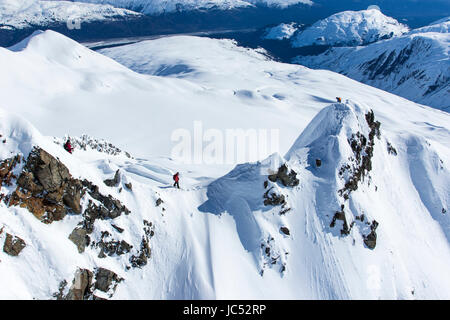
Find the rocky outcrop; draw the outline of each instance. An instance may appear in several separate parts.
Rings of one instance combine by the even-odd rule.
[[[26,244],[24,240],[19,237],[6,233],[6,237],[3,248],[3,251],[7,254],[11,256],[18,256],[21,252],[26,246]]]
[[[152,223],[147,221],[148,220],[144,220],[144,235],[142,238],[141,242],[140,249],[137,255],[133,255],[130,259],[130,262],[133,268],[141,268],[147,264],[148,260],[151,256],[151,249],[149,243],[149,239],[154,236],[154,227]]]
[[[273,191],[275,189],[272,187],[264,193],[263,197],[264,199],[264,205],[267,206],[277,206],[282,205],[286,203],[286,200],[284,195]]]
[[[87,230],[81,227],[76,227],[69,236],[69,240],[71,240],[77,247],[79,253],[83,253],[84,252],[86,247],[89,245],[90,241]]]
[[[16,166],[21,163],[22,158],[19,154],[14,157],[9,159],[7,159],[0,163],[0,189],[3,185],[7,186],[11,186],[12,185],[12,181],[17,179],[18,178],[14,175],[13,171]]]
[[[54,297],[59,300],[102,300],[104,299],[95,295],[95,289],[107,294],[110,299],[114,294],[118,284],[123,280],[125,280],[112,271],[104,268],[99,268],[95,269],[95,273],[87,269],[78,268],[75,274],[71,286],[66,295],[65,293],[67,285],[67,281],[63,280],[60,284],[58,293],[53,294]]]
[[[19,206],[27,209],[43,222],[46,223],[62,220],[69,211],[77,214],[81,213],[82,184],[79,180],[72,178],[67,167],[58,160],[44,150],[37,147],[32,150],[29,156],[22,172],[17,180],[17,189],[13,193],[9,202],[10,206]]]
[[[100,241],[96,243],[93,243],[93,247],[100,248],[100,252],[98,256],[100,258],[105,258],[107,254],[107,256],[115,256],[113,255],[119,256],[130,252],[133,246],[123,240],[118,241],[113,239],[108,241],[106,240],[112,236],[108,231],[103,231],[101,237]]]
[[[261,247],[262,263],[260,273],[262,277],[266,268],[273,268],[278,266],[281,274],[286,270],[286,258],[289,252],[284,252],[284,254],[280,253],[280,251],[277,247],[275,243],[275,239],[273,237],[269,236],[265,242],[261,243]]]
[[[73,280],[72,285],[65,299],[66,300],[89,300],[92,296],[92,292],[91,292],[93,280],[93,274],[90,270],[86,269],[77,269]]]
[[[392,145],[390,142],[387,142],[387,150],[390,155],[398,156],[396,155],[398,155],[397,151]]]
[[[99,290],[105,293],[109,294],[109,297],[112,297],[119,283],[124,280],[124,279],[118,276],[117,274],[110,270],[103,268],[98,268],[96,269],[95,278],[94,289]]]
[[[342,236],[346,236],[349,235],[351,230],[353,226],[353,224],[352,223],[349,227],[344,210],[344,205],[341,206],[341,211],[337,211],[333,217],[332,221],[330,225],[331,228],[334,228],[338,220],[343,222],[343,225],[341,231],[340,231]]]
[[[286,226],[285,228],[284,226],[280,228],[280,232],[285,235],[290,236],[290,231]]]
[[[104,182],[107,186],[112,187],[113,187],[117,186],[120,182],[121,180],[120,176],[120,172],[121,171],[117,170],[114,176],[114,178],[110,179],[108,179],[104,180]]]
[[[368,235],[364,236],[364,244],[370,249],[375,249],[377,240],[377,236],[376,229],[377,229],[379,224],[378,222],[374,220],[371,225],[371,231]]]
[[[161,205],[161,204],[165,202],[160,198],[159,197],[156,201],[156,205],[157,207]]]
[[[344,187],[338,191],[339,195],[345,199],[343,200],[348,200],[351,192],[357,190],[360,182],[367,176],[372,169],[372,163],[375,141],[376,136],[379,140],[381,134],[380,129],[381,123],[375,120],[373,111],[369,111],[365,116],[370,131],[367,137],[359,132],[352,135],[348,142],[353,152],[354,156],[349,159],[349,163],[342,166],[339,171],[339,177],[349,176]]]
[[[96,202],[89,200],[87,207],[82,214],[83,219],[68,238],[76,244],[80,253],[84,252],[85,248],[89,245],[90,241],[89,235],[94,231],[94,224],[97,219],[103,220],[114,219],[124,214],[129,214],[130,212],[120,201],[110,196],[105,196],[100,193],[98,186],[97,186],[86,180],[85,179],[82,183],[86,193],[93,198]],[[115,253],[126,251],[126,249],[124,249],[130,245],[121,244],[117,244],[116,241],[108,242],[101,241],[102,244],[98,243],[97,245],[103,252],[99,253],[102,257],[106,254],[111,255]]]
[[[297,174],[294,170],[289,170],[286,164],[284,164],[279,168],[277,173],[271,175],[270,174],[268,178],[271,182],[275,183],[280,180],[284,187],[294,187],[299,185],[299,179],[297,179]]]
[[[106,154],[115,156],[124,155],[128,158],[132,158],[128,152],[123,151],[109,142],[102,139],[98,139],[85,134],[79,137],[69,137],[73,148],[75,149],[87,151],[89,149]],[[61,146],[67,141],[68,137],[61,139],[55,138],[54,142]]]

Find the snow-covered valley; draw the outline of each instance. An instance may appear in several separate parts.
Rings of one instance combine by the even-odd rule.
[[[232,41],[180,35],[106,49],[95,52],[53,31],[38,32],[11,48],[0,48],[1,141],[0,276],[2,299],[100,298],[121,299],[450,299],[449,263],[450,133],[448,113],[415,103],[332,72],[270,61],[263,50],[240,48]],[[206,129],[224,132],[228,129],[273,129],[279,131],[278,149],[250,154],[247,160],[230,163],[185,163],[171,155],[176,144],[172,134],[181,128],[193,133],[197,121]],[[70,155],[61,146],[68,134],[76,148]],[[174,172],[181,172],[181,191],[171,187]],[[343,97],[342,103],[335,103],[337,97]]]

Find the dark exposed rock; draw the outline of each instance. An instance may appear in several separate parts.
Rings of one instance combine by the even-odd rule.
[[[154,227],[153,223],[146,220],[143,221],[144,226],[143,231],[144,229],[144,235],[141,241],[140,248],[136,255],[133,255],[130,259],[131,266],[134,268],[141,268],[147,264],[151,256],[151,250],[149,242],[149,239],[153,237],[155,233],[154,232]]]
[[[159,197],[156,201],[156,205],[157,207],[161,205],[161,204],[165,202],[160,198]]]
[[[90,237],[89,239],[88,233],[86,229],[81,227],[76,227],[69,236],[69,238],[77,247],[79,253],[83,253],[90,242]]]
[[[60,283],[59,292],[52,295],[59,300],[107,300],[94,295],[95,289],[107,293],[112,298],[118,284],[119,283],[124,280],[115,273],[105,268],[97,268],[95,271],[95,276],[91,270],[79,268],[75,273],[71,288],[68,291],[67,295],[63,295],[68,282],[64,280]]]
[[[120,182],[120,172],[118,169],[115,174],[113,179],[110,179],[104,180],[104,182],[107,186],[112,187],[117,186]]]
[[[282,233],[288,236],[290,235],[290,230],[286,227],[281,227],[280,230]]]
[[[370,249],[375,249],[377,240],[377,237],[376,230],[378,226],[379,225],[377,221],[374,220],[371,225],[371,232],[366,236],[364,236],[364,242],[366,246]]]
[[[7,159],[0,163],[0,190],[2,185],[10,186],[12,185],[11,181],[18,178],[13,174],[13,172],[14,168],[19,164],[21,163],[21,159],[22,159],[20,155],[16,155],[16,156],[10,159]]]
[[[117,231],[120,233],[123,233],[124,229],[117,226],[113,224],[111,226]]]
[[[387,142],[387,149],[388,153],[392,155],[397,156],[397,154],[398,154],[396,149],[393,147],[391,143]]]
[[[299,181],[297,178],[297,173],[291,169],[290,173],[286,163],[279,168],[277,173],[268,176],[268,179],[272,182],[276,183],[279,179],[285,187],[294,187],[299,185]]]
[[[141,241],[140,250],[137,256],[133,255],[130,259],[130,262],[133,268],[141,268],[147,264],[148,260],[151,256],[151,250],[149,244],[148,237],[144,236]]]
[[[5,242],[3,247],[3,251],[7,254],[11,256],[18,256],[22,250],[26,247],[26,244],[24,240],[19,237],[6,233],[6,237]]]
[[[265,192],[263,197],[264,199],[264,205],[267,206],[275,206],[282,205],[286,203],[285,196],[281,194],[278,194],[274,192],[272,192],[270,191],[274,189],[272,188]]]
[[[322,166],[322,162],[321,159],[316,159],[316,167],[321,167]]]
[[[104,255],[112,256],[117,255],[119,256],[130,252],[133,247],[133,246],[123,240],[119,241],[115,240],[107,241],[105,241],[103,235],[102,238],[100,242],[94,244],[94,246],[100,248],[101,250],[99,256],[101,258],[107,257]]]
[[[36,147],[31,152],[27,160],[24,168],[17,181],[17,189],[13,193],[10,200],[9,205],[17,205],[27,209],[43,222],[47,223],[62,220],[69,211],[76,213],[81,213],[81,207],[80,203],[82,194],[82,185],[80,181],[72,178],[66,166],[44,150]]]
[[[264,274],[264,269],[267,267],[273,268],[276,264],[280,266],[280,271],[282,274],[285,270],[286,269],[281,267],[286,265],[285,264],[284,260],[283,262],[282,256],[274,246],[274,238],[270,236],[269,236],[267,240],[265,242],[261,243],[261,251],[263,263],[262,269],[260,273],[262,277]],[[287,255],[287,252],[285,252],[285,255]]]
[[[346,182],[344,188],[340,189],[338,192],[340,196],[347,200],[349,199],[350,193],[357,190],[360,182],[367,176],[372,169],[372,163],[375,141],[375,136],[380,140],[380,122],[375,121],[373,110],[366,114],[366,120],[370,130],[368,138],[359,132],[352,135],[348,142],[354,154],[354,158],[349,159],[352,165],[348,164],[343,165],[339,171],[339,176],[343,176],[345,172],[349,172],[350,176]]]
[[[334,228],[336,224],[336,221],[339,220],[343,222],[343,227],[340,232],[342,236],[346,236],[349,235],[351,230],[353,226],[353,222],[349,227],[344,211],[344,205],[341,206],[341,211],[337,211],[333,217],[332,221],[330,225],[331,228]]]
[[[117,274],[110,270],[101,267],[96,269],[95,276],[95,281],[94,288],[106,293],[110,293],[110,298],[114,293],[119,282],[123,281],[123,278],[119,277]]]
[[[264,188],[267,189],[268,185],[269,184],[267,180],[265,181],[264,182]]]
[[[132,183],[131,182],[129,183],[125,183],[125,187],[131,191],[132,191]]]
[[[282,215],[284,215],[288,212],[292,210],[291,208],[285,208],[281,210],[279,214]]]
[[[90,270],[84,269],[77,269],[73,280],[72,285],[68,293],[65,298],[67,300],[87,300],[91,297],[92,291],[91,293],[93,281],[93,274]]]

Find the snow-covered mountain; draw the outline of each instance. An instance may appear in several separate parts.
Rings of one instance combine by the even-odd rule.
[[[263,39],[272,40],[280,40],[289,39],[298,31],[299,27],[297,23],[293,23],[285,24],[287,23],[283,23],[279,25],[274,27],[267,28],[263,36]]]
[[[115,8],[109,5],[101,5],[64,1],[50,1],[28,0],[0,0],[0,29],[21,29],[39,26],[50,26],[56,24],[73,24],[75,28],[75,23],[87,23],[139,17],[141,14],[125,9]]]
[[[440,109],[449,111],[450,105],[449,98],[450,90],[450,61],[449,57],[450,37],[448,30],[450,24],[449,19],[444,19],[429,26],[413,30],[409,33],[389,40],[383,41],[364,47],[353,47],[333,48],[318,56],[307,56],[295,58],[295,62],[313,68],[328,69],[345,75],[362,82],[399,95],[411,100]]]
[[[331,46],[349,46],[364,45],[384,39],[386,39],[401,35],[409,31],[408,27],[400,23],[396,20],[390,17],[386,16],[380,11],[376,9],[359,11],[346,11],[335,14],[325,19],[318,21],[308,28],[296,35],[292,40],[293,47],[303,47],[316,45]]]
[[[92,51],[53,31],[39,33],[9,49],[0,48],[1,139],[0,160],[0,266],[1,298],[170,299],[449,299],[450,290],[449,262],[450,145],[449,114],[423,106],[347,78],[336,73],[274,62],[258,51],[237,47],[232,41],[182,36],[159,39],[100,51],[121,63]],[[280,154],[258,157],[257,162],[229,166],[181,163],[169,157],[172,131],[189,127],[200,118],[204,127],[221,131],[230,128],[280,128]],[[69,154],[61,147],[62,135],[78,136],[81,123],[84,131],[112,142],[87,137],[75,138],[76,152]],[[173,172],[181,172],[181,191],[171,188]],[[333,103],[336,96],[343,96],[343,103]]]
[[[295,4],[312,4],[312,1],[308,0],[76,0],[82,2],[106,4],[110,4],[116,7],[126,8],[144,13],[153,15],[171,12],[196,10],[201,9],[214,9],[227,10],[237,8],[243,8],[256,5],[285,8]]]

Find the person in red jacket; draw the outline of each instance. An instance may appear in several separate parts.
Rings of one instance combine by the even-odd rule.
[[[176,188],[180,189],[179,182],[179,172],[177,172],[173,177],[174,182],[175,180],[174,187],[178,187]]]
[[[68,139],[64,145],[64,149],[70,153],[71,155],[73,151],[73,147],[71,146],[70,139]]]

